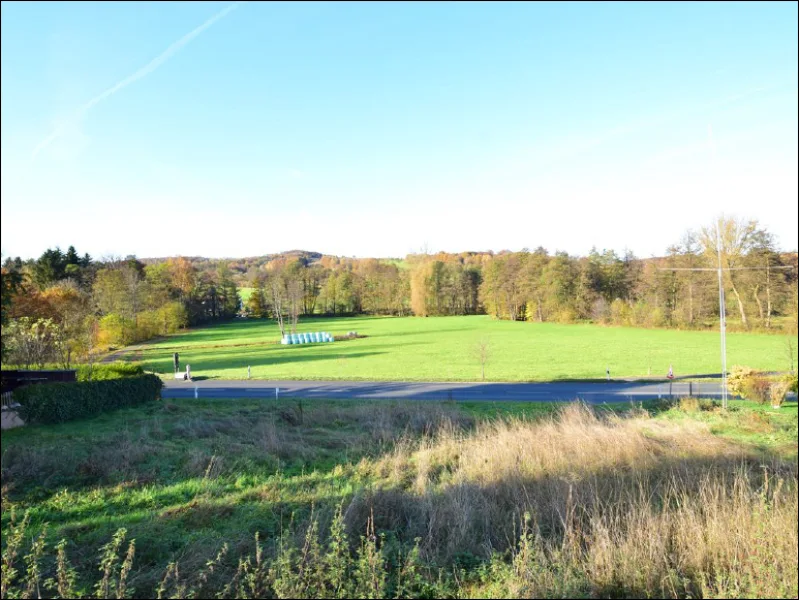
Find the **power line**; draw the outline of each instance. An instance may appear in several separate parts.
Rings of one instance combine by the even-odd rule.
[[[726,306],[723,276],[723,271],[746,270],[792,270],[793,266],[789,265],[787,266],[747,267],[729,267],[725,268],[722,266],[721,251],[720,226],[717,221],[716,228],[716,240],[718,263],[716,268],[658,267],[658,270],[665,271],[696,271],[709,272],[713,271],[718,273],[721,350],[722,382],[722,405],[725,411],[728,407],[727,366],[726,347]]]

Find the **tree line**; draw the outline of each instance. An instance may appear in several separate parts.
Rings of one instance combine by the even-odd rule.
[[[723,219],[717,232],[715,227],[704,227],[696,231],[687,231],[680,243],[669,246],[666,257],[639,259],[629,252],[620,257],[613,251],[591,251],[587,257],[570,257],[562,252],[550,257],[544,249],[505,254],[493,258],[484,268],[480,294],[485,311],[500,319],[570,322],[585,320],[610,324],[661,327],[699,328],[712,326],[719,318],[717,266],[720,255],[727,301],[725,311],[731,320],[742,328],[773,329],[779,316],[782,328],[794,333],[797,329],[797,253],[780,253],[775,247],[773,236],[754,221]]]
[[[183,327],[234,317],[239,308],[238,290],[231,273],[224,265],[213,271],[200,271],[186,259],[174,258],[155,264],[145,264],[134,256],[93,260],[87,253],[80,257],[72,245],[64,253],[58,248],[46,250],[37,260],[5,259],[2,268],[2,362],[28,368],[56,362],[67,369],[75,361],[92,360],[99,351],[143,341],[159,335],[173,333]]]
[[[714,326],[719,316],[716,263],[721,256],[728,314],[734,327],[797,332],[797,253],[778,251],[772,235],[755,221],[725,218],[716,225],[689,231],[661,257],[643,259],[630,252],[594,249],[585,257],[540,249],[509,252],[417,253],[401,259],[359,259],[296,251],[262,257],[214,260],[182,257],[161,259],[113,258],[95,260],[74,250],[47,249],[37,260],[5,259],[2,270],[3,362],[15,364],[42,364],[56,357],[63,364],[89,358],[101,348],[122,346],[176,331],[183,327],[232,318],[237,314],[276,320],[282,334],[296,330],[300,318],[314,315],[345,316],[357,314],[434,316],[486,314],[498,319],[568,323],[586,321],[608,324],[659,327],[702,328]],[[251,288],[247,303],[240,305],[239,288]]]
[[[402,261],[324,257],[316,261],[297,253],[248,268],[245,284],[254,289],[246,308],[253,317],[273,317],[290,330],[301,316],[355,314],[359,313],[428,316],[487,314],[499,319],[568,323],[587,321],[607,324],[658,327],[701,328],[713,326],[719,319],[717,264],[720,253],[727,300],[725,308],[732,325],[744,328],[797,330],[797,254],[778,251],[772,235],[753,220],[722,219],[717,236],[715,225],[685,232],[680,242],[669,247],[665,256],[643,259],[628,251],[621,255],[612,250],[593,250],[586,256],[572,256],[564,252],[551,253],[540,247],[532,251],[411,254]]]

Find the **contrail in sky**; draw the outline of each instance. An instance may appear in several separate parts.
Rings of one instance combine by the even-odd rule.
[[[32,153],[32,158],[48,146],[63,133],[67,126],[85,114],[88,110],[117,92],[154,71],[192,40],[245,2],[235,2],[215,15],[168,47],[165,51],[146,65],[89,101],[77,111],[73,117],[59,126],[46,138],[35,147]]]

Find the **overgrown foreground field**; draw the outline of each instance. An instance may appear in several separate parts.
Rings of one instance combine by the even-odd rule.
[[[368,337],[332,343],[284,346],[279,344],[280,332],[272,320],[242,320],[189,331],[141,347],[127,357],[143,360],[146,368],[163,374],[172,373],[172,352],[179,352],[182,365],[190,364],[194,375],[227,379],[245,379],[250,365],[253,378],[270,379],[425,381],[475,381],[481,379],[481,367],[474,348],[479,339],[488,339],[489,356],[485,372],[487,381],[524,381],[591,378],[604,378],[608,367],[613,377],[642,376],[664,377],[672,364],[676,375],[714,373],[720,372],[719,333],[711,331],[652,330],[631,328],[497,321],[485,316],[425,318],[368,317],[301,320],[299,332],[327,331],[339,336],[353,330]],[[730,333],[727,342],[729,365],[740,364],[763,370],[786,370],[790,368],[785,336],[747,333]]]
[[[374,598],[393,597],[797,597],[797,403],[773,411],[738,402],[728,414],[694,399],[679,406],[595,412],[581,405],[385,403],[208,400],[164,401],[82,422],[11,430],[2,436],[3,596],[192,597]]]

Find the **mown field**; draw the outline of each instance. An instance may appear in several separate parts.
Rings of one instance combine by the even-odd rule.
[[[239,287],[238,290],[239,296],[243,304],[247,303],[251,295],[255,288],[249,287]]]
[[[166,374],[172,371],[172,352],[180,352],[181,365],[190,364],[194,375],[227,379],[245,379],[249,364],[254,379],[284,379],[431,381],[477,381],[482,374],[474,346],[481,338],[489,341],[489,359],[485,370],[487,381],[523,381],[603,378],[608,367],[613,377],[664,377],[672,364],[676,375],[719,373],[719,333],[710,331],[684,331],[497,321],[485,316],[427,318],[363,317],[301,320],[299,332],[327,331],[337,335],[356,330],[363,338],[325,344],[283,346],[278,343],[280,336],[277,326],[270,320],[241,320],[193,330],[139,346],[126,357],[142,361],[147,369]],[[789,370],[785,336],[748,333],[728,334],[728,365],[740,364],[767,370]]]
[[[528,404],[230,400],[164,400],[85,421],[7,431],[2,437],[3,596],[196,597],[797,597],[797,403],[773,410],[736,400],[727,414],[709,402],[687,401],[680,405],[617,406],[595,412],[579,405]],[[32,543],[46,528],[44,548]],[[66,539],[60,562],[54,545]],[[122,528],[126,536],[107,546]]]

